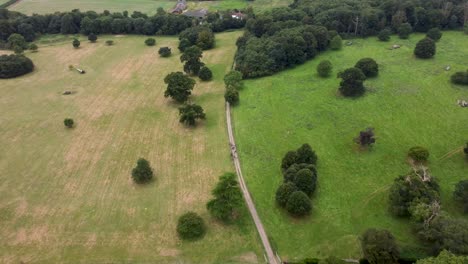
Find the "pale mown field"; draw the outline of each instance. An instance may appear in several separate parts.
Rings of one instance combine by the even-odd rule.
[[[197,82],[192,100],[203,106],[207,114],[207,120],[194,129],[186,128],[178,122],[178,105],[163,96],[165,85],[162,80],[169,72],[182,70],[176,38],[157,37],[157,47],[144,46],[144,37],[133,36],[100,38],[95,45],[82,39],[81,49],[74,49],[69,41],[59,42],[50,47],[40,44],[38,53],[26,53],[36,64],[35,72],[19,78],[0,81],[0,251],[0,263],[128,263],[164,263],[177,261],[199,263],[257,262],[262,260],[261,247],[248,216],[244,225],[224,227],[211,219],[204,207],[221,172],[232,171],[224,121],[223,76],[230,68],[235,50],[234,42],[241,32],[217,34],[217,48],[204,53],[203,61],[213,69],[215,80],[207,83]],[[177,217],[188,210],[196,211],[204,217],[209,228],[204,240],[191,243],[180,242],[175,232]],[[130,172],[139,157],[146,157],[154,168],[156,180],[145,186],[137,186],[130,180]],[[162,46],[170,46],[175,54],[169,58],[160,58],[156,51]],[[75,118],[76,128],[64,129],[63,119],[67,117]],[[67,68],[69,64],[78,65],[87,71],[83,76]],[[103,44],[106,39],[113,39],[116,45],[108,47]],[[60,93],[68,89],[77,93],[65,96]]]

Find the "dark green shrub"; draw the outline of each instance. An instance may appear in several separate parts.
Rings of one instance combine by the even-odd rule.
[[[342,37],[341,39],[340,35],[337,35],[333,37],[330,42],[330,48],[333,50],[338,50],[342,49]]]
[[[79,40],[75,38],[72,42],[73,47],[75,48],[79,48],[80,46],[80,41]]]
[[[225,101],[226,101],[233,105],[237,104],[239,101],[239,93],[237,89],[233,88],[227,88],[224,95]]]
[[[74,120],[70,118],[65,118],[64,121],[64,125],[68,128],[72,128],[74,125]]]
[[[365,146],[370,146],[375,143],[376,139],[375,140],[375,135],[373,131],[375,129],[371,128],[367,128],[366,130],[360,132],[358,137],[354,139],[356,143],[357,143],[364,147]]]
[[[106,42],[105,42],[107,46],[111,46],[115,43],[114,42],[113,40],[106,40]]]
[[[412,33],[412,28],[410,24],[408,23],[402,23],[398,28],[398,34],[401,40],[402,39],[408,39],[410,34]]]
[[[428,160],[429,156],[430,155],[428,150],[426,148],[418,146],[416,146],[411,148],[410,148],[408,152],[408,157],[412,159],[415,162],[422,163],[420,162],[425,162]]]
[[[286,210],[292,215],[298,217],[304,216],[310,213],[310,212],[312,208],[311,202],[308,196],[304,192],[300,191],[294,191],[290,196],[287,202],[286,206]]]
[[[214,189],[213,188],[212,195],[215,197],[207,203],[207,208],[210,213],[213,217],[226,223],[232,223],[239,216],[240,210],[243,205],[243,198],[241,190],[237,181],[237,176],[233,173],[226,173],[220,177],[219,181]]]
[[[92,33],[88,35],[88,40],[93,43],[95,43],[97,40],[97,36],[94,34]]]
[[[189,126],[195,126],[197,118],[198,119],[203,119],[207,118],[202,107],[198,105],[194,104],[187,104],[179,108],[179,122],[185,124]]]
[[[239,71],[233,70],[230,71],[230,72],[225,75],[223,79],[226,87],[228,90],[228,88],[232,88],[237,89],[237,90],[242,88],[242,75]]]
[[[361,247],[365,258],[372,264],[393,264],[398,263],[400,252],[395,239],[393,235],[389,231],[385,230],[368,229],[364,233],[361,238]]]
[[[463,206],[464,213],[468,213],[468,180],[462,180],[456,184],[454,193],[453,195],[455,200]]]
[[[414,50],[414,53],[416,57],[425,59],[432,58],[436,53],[436,46],[435,41],[430,38],[424,38],[418,42]]]
[[[212,79],[212,72],[208,67],[204,66],[199,70],[198,74],[199,78],[203,81],[208,81]]]
[[[378,35],[378,39],[381,41],[388,41],[390,40],[391,32],[389,29],[384,29],[380,31]]]
[[[166,90],[164,94],[165,97],[170,97],[180,103],[187,101],[195,84],[195,80],[186,75],[181,72],[172,72],[165,77],[164,82],[168,85]]]
[[[145,44],[148,46],[152,46],[156,45],[156,40],[153,38],[149,38],[145,40]]]
[[[193,46],[189,40],[184,38],[182,40],[181,38],[178,46],[178,49],[182,52],[186,51],[184,50],[186,49],[192,46]]]
[[[433,39],[431,40],[437,41],[441,39],[442,35],[442,34],[439,28],[433,28],[429,30],[426,35],[427,37]]]
[[[0,55],[0,79],[12,78],[26,74],[33,71],[34,65],[32,61],[28,58],[22,55],[15,55]]]
[[[345,70],[345,71],[340,73],[339,76],[342,80],[340,84],[339,90],[343,96],[350,97],[355,97],[363,95],[365,93],[365,89],[363,83],[366,78],[363,72],[359,69],[354,67]]]
[[[139,184],[149,182],[153,177],[153,171],[148,161],[142,158],[139,158],[137,162],[137,166],[133,169],[131,174],[134,181]]]
[[[286,182],[279,186],[279,187],[276,192],[276,201],[279,206],[284,207],[285,207],[287,203],[289,198],[293,192],[297,191],[297,188],[295,184],[291,182]]]
[[[356,63],[355,68],[357,68],[361,70],[367,78],[368,77],[374,77],[378,75],[378,71],[379,71],[378,65],[374,59],[370,58],[363,58]]]
[[[451,76],[451,82],[455,84],[462,85],[468,85],[468,70],[465,72],[457,72]]]
[[[161,47],[158,52],[161,57],[169,57],[171,54],[171,48],[167,47]]]
[[[326,77],[330,76],[333,67],[330,61],[328,60],[324,60],[320,62],[317,67],[317,73],[322,77]]]
[[[294,184],[297,186],[298,190],[299,190],[305,193],[309,196],[311,196],[315,190],[316,188],[317,175],[310,170],[305,168],[298,171],[295,176],[294,180]]]
[[[193,212],[188,212],[179,217],[177,227],[177,232],[180,238],[184,240],[188,240],[193,241],[201,238],[205,235],[206,231],[206,226],[203,219],[197,214]]]
[[[38,48],[39,47],[35,44],[33,43],[29,45],[29,49],[33,52],[37,52]]]

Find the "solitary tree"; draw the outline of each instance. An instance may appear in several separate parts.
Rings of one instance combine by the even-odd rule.
[[[177,232],[180,238],[184,240],[188,240],[193,241],[201,238],[205,235],[206,231],[206,226],[203,219],[197,214],[193,212],[188,212],[179,217],[177,227]]]
[[[286,205],[286,209],[291,215],[299,217],[309,214],[312,208],[311,202],[308,196],[304,192],[300,191],[295,191],[290,195]]]
[[[75,48],[79,48],[80,44],[80,41],[79,40],[75,38],[72,43],[73,47]]]
[[[456,184],[454,194],[454,199],[463,206],[464,213],[468,213],[468,180],[462,180]]]
[[[164,82],[168,85],[166,90],[164,94],[165,97],[170,97],[180,103],[186,102],[189,96],[190,96],[192,91],[195,84],[195,81],[181,72],[173,72],[165,77]]]
[[[394,237],[389,231],[385,230],[367,229],[361,238],[361,247],[365,258],[372,264],[397,264],[400,255],[399,250]]]
[[[171,54],[171,48],[167,47],[161,47],[158,52],[161,57],[169,57]]]
[[[68,128],[72,128],[74,125],[74,120],[70,118],[65,118],[64,121],[64,125]]]
[[[419,58],[427,59],[428,58],[432,58],[436,53],[436,45],[434,40],[430,38],[424,38],[418,42],[414,50],[414,54]]]
[[[360,96],[364,94],[365,90],[363,83],[366,78],[362,71],[360,69],[353,67],[355,68],[350,68],[339,74],[339,76],[342,80],[340,83],[339,91],[340,91],[342,95],[349,97],[353,97]]]
[[[212,195],[215,197],[207,203],[207,208],[211,215],[216,218],[226,223],[230,223],[238,217],[239,211],[243,204],[242,195],[238,182],[234,173],[226,173],[220,177],[219,181],[214,189],[213,188]]]
[[[148,161],[142,158],[139,158],[137,162],[137,166],[133,169],[131,174],[134,181],[139,184],[149,182],[153,177],[153,171]]]
[[[200,69],[200,70],[198,74],[199,78],[203,81],[208,81],[212,79],[212,72],[208,67],[204,66]]]
[[[340,35],[337,35],[333,37],[330,42],[330,48],[333,50],[340,50],[342,47],[342,39]]]
[[[429,30],[426,35],[427,37],[433,39],[431,40],[437,41],[441,39],[442,35],[442,34],[439,28],[433,28]]]
[[[95,34],[91,33],[88,35],[88,40],[93,43],[95,43],[97,39],[97,36]]]
[[[180,122],[190,126],[195,126],[197,118],[198,119],[205,119],[206,116],[202,107],[198,105],[194,104],[187,104],[184,106],[179,108],[179,114],[180,118],[179,120]]]
[[[181,56],[180,59],[183,64],[185,61],[184,67],[184,71],[189,74],[192,74],[197,75],[201,67],[205,66],[204,65],[200,60],[202,56],[202,51],[199,47],[195,46],[194,46],[187,48]]]
[[[225,101],[226,101],[233,105],[238,103],[239,101],[239,92],[237,89],[233,88],[227,88],[224,95]]]
[[[390,40],[391,32],[389,29],[384,29],[380,31],[378,35],[378,39],[381,41],[388,41]]]
[[[145,44],[148,46],[152,46],[156,45],[156,40],[153,38],[149,38],[145,40]]]
[[[317,73],[322,77],[326,77],[330,76],[330,75],[332,71],[332,67],[333,69],[331,62],[328,60],[324,60],[320,62],[317,67]]]
[[[412,32],[412,28],[410,24],[408,23],[402,23],[398,28],[398,34],[401,39],[408,39],[409,36]]]
[[[375,143],[375,139],[374,130],[373,128],[367,128],[366,130],[362,131],[360,131],[359,136],[355,138],[355,142],[361,145],[362,146],[370,146]]]
[[[362,59],[361,59],[356,63],[355,68],[357,68],[361,70],[367,78],[368,77],[374,77],[378,75],[378,71],[379,71],[378,65],[374,59],[370,58],[364,58]]]

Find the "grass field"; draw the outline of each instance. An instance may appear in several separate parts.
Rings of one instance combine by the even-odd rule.
[[[443,209],[454,215],[458,214],[451,197],[455,183],[467,177],[468,164],[460,153],[447,159],[439,160],[443,155],[463,145],[468,139],[468,111],[456,105],[456,99],[468,99],[468,89],[460,86],[453,86],[449,81],[450,75],[457,71],[466,71],[468,56],[468,45],[461,45],[468,41],[468,37],[460,32],[444,32],[444,36],[437,44],[437,54],[434,59],[426,60],[415,59],[412,54],[415,44],[423,35],[412,35],[409,40],[401,40],[394,36],[389,43],[378,42],[375,38],[355,40],[353,45],[342,50],[326,52],[305,64],[269,77],[246,81],[240,96],[240,105],[234,109],[234,120],[239,154],[247,182],[267,231],[283,258],[291,260],[306,257],[324,257],[329,255],[357,258],[361,255],[358,237],[365,229],[372,227],[389,229],[396,236],[406,255],[422,254],[422,250],[411,232],[410,221],[393,218],[387,211],[388,189],[396,177],[410,171],[405,161],[406,152],[411,146],[422,145],[430,149],[430,168],[441,184]],[[312,200],[314,208],[310,217],[302,220],[294,220],[276,206],[274,200],[275,192],[281,181],[280,163],[284,154],[306,142],[311,144],[318,154],[318,190]],[[368,92],[363,98],[347,99],[336,94],[340,79],[335,78],[337,72],[352,66],[362,57],[372,57],[380,64],[380,76],[365,82]],[[352,140],[365,127],[374,127],[378,139],[371,151],[361,151]],[[326,79],[319,78],[316,73],[316,65],[323,59],[329,59],[334,67],[333,77]],[[392,50],[387,49],[394,43],[402,45],[402,49]],[[443,69],[448,64],[453,68],[448,73]]]
[[[211,190],[222,172],[232,171],[224,117],[223,75],[230,68],[235,50],[235,40],[242,32],[217,34],[217,48],[205,52],[203,60],[214,72],[214,81],[196,84],[192,99],[203,106],[207,114],[207,120],[194,129],[186,128],[178,122],[178,106],[162,95],[165,88],[163,79],[168,72],[182,70],[176,38],[157,37],[157,47],[148,47],[143,44],[145,37],[132,36],[116,37],[101,37],[95,45],[82,39],[82,46],[76,50],[72,48],[71,41],[64,42],[64,36],[39,41],[39,53],[26,53],[36,64],[35,72],[19,78],[0,81],[0,160],[0,263],[139,263],[166,263],[182,262],[205,263],[256,263],[262,260],[262,249],[250,218],[246,217],[244,225],[225,227],[212,220],[205,208]],[[175,231],[177,217],[189,209],[201,213],[210,229],[203,240],[192,243],[183,243],[178,239]],[[130,180],[130,172],[139,157],[146,157],[154,168],[156,180],[146,186],[137,186]],[[157,51],[160,46],[170,46],[174,53],[171,58],[159,58]],[[70,130],[64,128],[63,121],[66,117],[74,118],[77,126]],[[87,73],[82,75],[68,69],[69,64],[81,66]],[[106,39],[113,39],[116,45],[108,47],[103,44]],[[64,90],[76,91],[73,95],[61,95]]]
[[[82,0],[78,1],[68,0],[19,0],[21,1],[9,7],[10,10],[18,11],[27,14],[34,14],[32,13],[43,14],[52,13],[56,11],[70,11],[73,9],[79,9],[83,11],[93,10],[99,12],[106,10],[113,12],[120,12],[126,10],[130,13],[134,11],[138,11],[149,14],[154,14],[159,6],[167,10],[175,6],[176,1],[172,0],[91,0]],[[220,0],[216,1],[188,1],[189,9],[206,8],[212,11],[239,8],[245,8],[250,5],[256,10],[259,11],[274,7],[282,6],[286,6],[292,1],[286,0],[257,0],[250,2],[243,0]]]

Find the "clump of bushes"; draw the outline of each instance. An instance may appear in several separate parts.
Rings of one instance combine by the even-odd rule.
[[[132,178],[135,182],[139,184],[146,183],[152,180],[153,176],[153,171],[149,163],[146,159],[140,158],[137,162],[137,166],[133,169],[131,174]]]
[[[74,124],[74,120],[70,118],[66,118],[65,117],[64,122],[65,127],[69,128],[73,128]]]
[[[106,42],[105,42],[107,46],[111,46],[115,43],[114,42],[113,40],[106,40]]]
[[[368,229],[364,233],[360,238],[361,242],[361,247],[365,258],[368,262],[373,263],[397,263],[400,256],[400,252],[398,247],[396,241],[395,237],[387,230]]]
[[[418,163],[422,163],[427,162],[428,159],[430,155],[429,151],[425,148],[420,146],[416,146],[411,148],[410,148],[408,152],[408,156],[413,162]]]
[[[410,24],[408,23],[402,23],[398,28],[398,34],[400,39],[408,39],[410,34],[412,33],[412,28]]]
[[[330,48],[333,50],[338,50],[342,49],[342,39],[340,35],[337,35],[333,37],[330,42]]]
[[[201,238],[205,235],[206,231],[206,226],[203,219],[199,215],[194,212],[188,212],[180,216],[178,220],[177,229],[176,229],[178,234],[181,239],[186,240],[193,241]]]
[[[75,38],[72,42],[73,47],[75,48],[79,48],[81,43],[80,42],[79,40]]]
[[[180,39],[179,48],[180,51],[184,52],[186,48],[196,45],[203,50],[207,50],[213,48],[215,44],[215,37],[213,32],[210,28],[203,26],[198,26],[196,27],[191,27],[186,29],[179,34],[179,41]]]
[[[374,77],[378,75],[379,68],[377,63],[374,59],[370,58],[364,58],[360,60],[359,60],[354,67],[360,69],[365,76],[368,77]]]
[[[95,43],[97,40],[97,36],[93,33],[92,33],[88,35],[88,40],[93,43]]]
[[[391,32],[389,29],[385,29],[381,30],[378,34],[378,39],[381,41],[385,41],[385,42],[390,40]]]
[[[330,76],[333,67],[330,61],[328,60],[324,60],[320,62],[317,67],[317,73],[318,73],[320,77],[326,77]]]
[[[457,72],[451,76],[451,82],[455,84],[462,85],[468,85],[468,70],[465,72]]]
[[[372,128],[367,128],[366,130],[362,131],[360,131],[359,136],[354,139],[355,142],[359,144],[363,147],[370,146],[375,143],[376,139],[375,138],[374,129]]]
[[[208,81],[212,79],[212,72],[208,67],[204,66],[199,70],[198,77],[203,81]]]
[[[227,88],[224,95],[225,101],[229,102],[232,105],[234,105],[238,103],[239,101],[239,92],[237,89],[233,88]]]
[[[12,78],[20,76],[28,73],[33,71],[34,65],[32,61],[28,58],[22,55],[16,55],[0,55],[0,79]]]
[[[153,38],[149,38],[145,40],[145,44],[148,46],[152,46],[156,45],[156,40]]]
[[[355,97],[363,95],[365,92],[365,88],[363,83],[366,78],[364,74],[360,69],[353,67],[354,68],[349,68],[339,74],[339,76],[342,80],[340,84],[339,90],[343,96],[350,97]]]
[[[284,208],[292,215],[298,217],[308,215],[312,209],[312,206],[310,198],[315,191],[317,182],[317,172],[315,168],[317,157],[315,153],[308,144],[303,144],[300,148],[295,151],[290,151],[285,154],[281,166],[283,174],[283,184],[277,189],[275,198],[278,205]]]
[[[33,43],[29,45],[29,49],[33,52],[37,52],[38,50],[38,46],[35,44]]]
[[[414,54],[416,57],[425,59],[432,58],[436,53],[436,45],[434,40],[430,38],[424,38],[418,42],[414,50]]]
[[[167,47],[161,47],[158,52],[161,57],[169,57],[171,54],[171,48]]]
[[[426,35],[427,37],[433,39],[431,40],[437,41],[441,39],[442,35],[442,34],[439,28],[433,28],[429,30]]]
[[[238,103],[239,101],[239,91],[242,87],[242,75],[239,71],[233,70],[226,74],[224,77],[225,88],[226,88],[224,96],[225,100],[226,101],[233,105]]]

